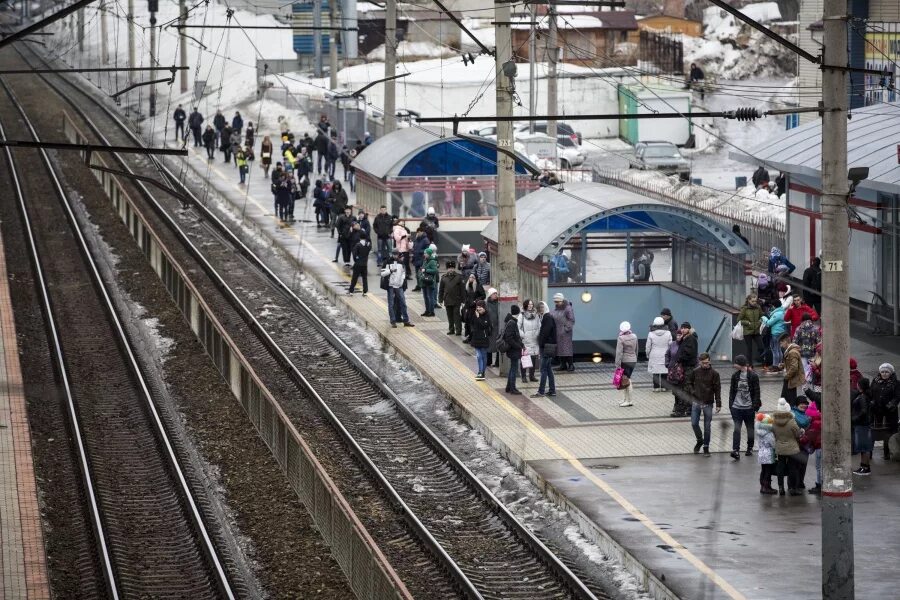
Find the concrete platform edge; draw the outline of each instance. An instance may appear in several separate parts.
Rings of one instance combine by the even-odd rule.
[[[258,237],[268,242],[272,249],[296,269],[308,275],[308,279],[317,289],[337,306],[343,306],[348,314],[359,324],[378,335],[383,345],[388,346],[417,370],[418,374],[429,381],[447,397],[467,424],[480,432],[487,441],[551,499],[570,513],[584,536],[599,547],[604,554],[615,559],[631,574],[636,577],[655,600],[678,600],[678,596],[667,586],[646,566],[637,559],[598,524],[590,519],[563,493],[545,479],[520,456],[494,434],[491,429],[454,397],[451,392],[421,369],[415,358],[396,347],[384,333],[373,327],[346,302],[345,296],[327,284],[315,269],[305,269],[295,256],[284,250],[278,242],[252,218],[245,218],[243,222]],[[233,210],[234,205],[226,198]]]

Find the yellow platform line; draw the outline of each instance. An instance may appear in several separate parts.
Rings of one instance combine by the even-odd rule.
[[[687,561],[734,600],[747,600],[745,596],[730,584],[713,569],[681,544],[671,535],[660,527],[608,483],[594,474],[571,452],[553,439],[529,417],[493,388],[483,382],[475,382],[486,394],[537,438],[546,444],[560,458],[566,461],[589,481],[617,503],[634,518]],[[439,353],[462,372],[468,372],[469,368],[418,329],[404,329],[416,336],[435,352]],[[319,250],[305,239],[295,229],[283,229],[314,253],[336,272],[340,276],[349,281],[350,277],[344,270],[328,260]],[[210,165],[211,169],[224,180],[230,183],[266,215],[268,210],[238,184],[234,184],[216,165]],[[366,299],[375,303],[386,312],[388,303],[374,294],[368,294]],[[278,224],[278,217],[273,215],[272,220]],[[195,149],[195,155],[200,156]]]

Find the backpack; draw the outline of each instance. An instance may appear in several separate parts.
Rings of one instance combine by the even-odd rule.
[[[505,339],[503,333],[505,332],[501,332],[496,341],[497,351],[501,353],[506,353],[509,349],[509,344]]]

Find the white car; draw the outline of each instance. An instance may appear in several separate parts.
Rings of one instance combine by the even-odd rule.
[[[560,168],[564,169],[577,167],[585,163],[586,156],[578,145],[572,140],[570,136],[564,135],[559,135],[557,142],[557,155],[559,160]]]

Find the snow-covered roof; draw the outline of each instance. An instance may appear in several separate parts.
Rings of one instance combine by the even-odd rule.
[[[552,255],[572,237],[585,229],[597,230],[629,228],[659,230],[703,243],[715,244],[722,247],[732,254],[748,254],[752,250],[730,231],[701,213],[659,201],[619,188],[603,184],[586,182],[565,184],[565,194],[552,187],[544,188],[526,195],[516,202],[518,254],[532,261],[543,255]],[[483,238],[497,242],[498,222],[496,216],[482,231]]]
[[[558,20],[557,25],[558,29],[596,29],[605,27],[604,22],[597,17],[579,14],[572,14]],[[511,29],[526,30],[533,29],[530,18],[524,18],[522,19],[512,19]],[[541,30],[547,30],[549,25],[544,21],[540,21],[534,28]]]
[[[900,138],[900,103],[884,103],[853,110],[853,119],[848,120],[848,166],[869,167],[869,177],[859,186],[888,193],[900,193],[900,165],[897,158],[897,145]],[[728,154],[732,159],[755,165],[762,163],[785,172],[819,178],[821,167],[821,121],[816,121],[785,132],[748,152],[732,151]]]

